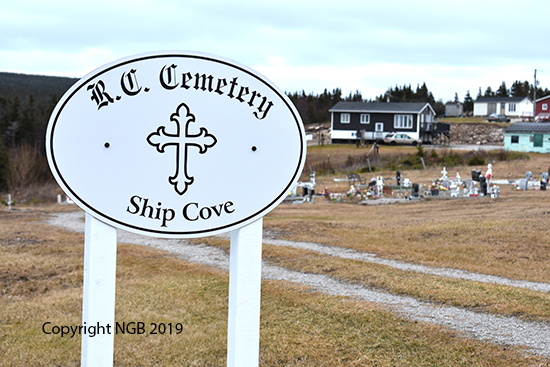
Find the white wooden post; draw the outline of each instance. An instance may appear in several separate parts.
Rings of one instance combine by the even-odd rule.
[[[230,257],[229,292],[228,338],[227,367],[246,367],[259,366],[259,355],[261,278],[262,237],[263,217],[252,223],[231,232]]]
[[[83,322],[81,360],[81,365],[88,367],[108,367],[113,366],[114,336],[115,330],[114,318],[115,308],[116,271],[117,229],[98,220],[86,212],[85,228],[84,272],[83,293],[83,312],[82,316]],[[95,327],[96,336],[90,337],[89,327]],[[86,334],[83,333],[86,328]]]

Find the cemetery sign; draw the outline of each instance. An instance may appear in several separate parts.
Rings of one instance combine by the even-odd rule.
[[[52,113],[46,136],[47,158],[55,178],[67,195],[84,210],[96,218],[110,225],[137,233],[160,237],[197,237],[230,231],[248,224],[265,215],[282,201],[296,183],[304,165],[306,150],[304,128],[298,113],[287,97],[264,76],[234,61],[203,53],[189,52],[157,52],[138,55],[118,60],[97,69],[80,80],[66,92]]]

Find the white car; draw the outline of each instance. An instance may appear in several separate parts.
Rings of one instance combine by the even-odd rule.
[[[400,133],[390,133],[385,136],[384,142],[387,144],[394,145],[399,144],[416,146],[422,143],[420,139],[413,138],[406,134]]]

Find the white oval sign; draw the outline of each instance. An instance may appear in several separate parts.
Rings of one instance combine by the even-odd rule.
[[[296,183],[304,165],[306,152],[304,128],[298,112],[285,94],[262,75],[234,61],[202,53],[186,52],[162,52],[137,55],[110,63],[92,72],[77,82],[62,98],[53,112],[47,129],[46,146],[48,161],[55,178],[67,195],[84,210],[98,219],[116,227],[143,234],[160,237],[199,237],[232,230],[252,222],[269,212],[281,202]]]

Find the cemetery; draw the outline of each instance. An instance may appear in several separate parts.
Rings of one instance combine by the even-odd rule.
[[[304,202],[314,202],[315,196],[322,197],[335,203],[357,203],[365,205],[374,205],[394,203],[404,203],[415,200],[459,199],[470,198],[498,198],[503,190],[526,191],[524,190],[546,191],[550,169],[545,170],[546,163],[541,155],[542,161],[536,169],[541,172],[535,176],[530,170],[510,172],[510,167],[504,167],[505,172],[493,172],[493,163],[454,167],[455,174],[451,175],[445,166],[437,174],[437,164],[427,168],[423,159],[419,160],[425,168],[405,171],[397,170],[392,172],[388,170],[373,172],[368,172],[365,167],[354,172],[341,174],[335,173],[333,178],[323,177],[318,185],[319,177],[310,165],[309,181],[302,181],[298,182],[297,188],[290,192],[285,202],[297,204]],[[358,153],[357,158],[369,164],[367,169],[371,170],[371,164],[367,154]],[[475,162],[481,161],[495,162],[494,159],[477,157],[476,152],[472,151]],[[349,162],[356,162],[349,154],[345,164],[341,163],[338,169],[345,170]],[[313,163],[313,167],[319,167],[325,177],[324,168],[327,162]],[[391,151],[391,147],[382,147],[386,155]],[[410,152],[405,159],[410,159]],[[404,176],[405,172],[411,177]],[[500,162],[500,166],[506,162]],[[302,174],[302,178],[308,177]],[[327,161],[331,159],[328,155]],[[353,168],[359,167],[355,164]],[[432,156],[434,151],[432,147]]]
[[[547,162],[546,156],[532,153],[527,160],[495,161],[490,165],[434,167],[353,173],[316,174],[306,167],[296,195],[307,199],[299,205],[284,202],[264,218],[264,230],[282,239],[377,254],[381,260],[403,261],[410,265],[436,266],[504,277],[511,280],[528,280],[542,286],[550,283],[547,259],[548,244],[536,239],[546,232],[550,200],[542,185]],[[392,317],[365,302],[348,299],[336,300],[325,294],[301,289],[279,281],[263,279],[262,290],[259,357],[262,365],[292,364],[307,357],[313,365],[339,365],[338,359],[396,361],[404,358],[414,364],[426,365],[424,357],[455,363],[457,355],[464,355],[471,365],[482,360],[466,351],[473,350],[494,365],[536,365],[541,362],[545,352],[522,352],[509,344],[505,349],[496,344],[429,328],[425,322]],[[224,365],[227,321],[227,273],[180,259],[143,245],[130,245],[130,239],[122,239],[118,246],[116,318],[117,325],[144,325],[145,334],[128,332],[115,334],[114,363],[121,366],[130,361],[150,366],[154,360],[177,363],[193,360],[200,364]],[[16,335],[30,335],[30,341],[21,341],[20,347],[32,354],[17,353],[9,360],[15,365],[37,359],[62,364],[80,360],[79,338],[41,333],[42,326],[69,325],[79,325],[82,290],[82,234],[52,227],[43,222],[48,216],[81,212],[62,195],[58,203],[34,206],[16,202],[1,209],[2,256],[10,259],[2,268],[3,274],[13,274],[3,282],[7,306],[2,312],[3,318],[17,318],[17,332],[12,328],[8,333],[10,339]],[[453,304],[465,309],[482,309],[482,314],[496,314],[503,318],[521,313],[521,318],[547,323],[550,318],[546,291],[521,289],[488,283],[481,288],[475,282],[454,280],[402,270],[391,270],[388,265],[360,263],[356,261],[318,255],[306,250],[274,245],[265,237],[262,256],[264,263],[296,271],[287,279],[303,274],[316,274],[374,289],[380,288],[439,304]],[[194,239],[184,249],[189,253],[205,244],[218,251],[214,259],[230,252],[230,240],[214,236]],[[151,334],[152,324],[183,324],[183,333]],[[134,199],[141,212],[162,218],[162,207],[151,201],[146,205]],[[489,186],[501,188],[497,198],[484,194],[481,179],[489,177]],[[188,207],[189,217],[200,216],[201,204]],[[363,194],[363,198],[347,196],[352,186]],[[331,148],[331,161],[337,167],[337,152]],[[389,147],[381,147],[380,155],[393,154]],[[413,199],[413,187],[417,183],[419,199]],[[342,349],[337,347],[341,342],[354,348]],[[514,240],[516,233],[522,233],[522,242]],[[49,353],[52,347],[61,352],[54,356]],[[391,336],[390,330],[400,330],[399,336]],[[174,249],[184,246],[184,241],[178,241]],[[385,200],[391,205],[372,205]],[[135,207],[129,202],[125,204],[134,213]],[[414,342],[419,334],[423,337],[421,343]],[[43,276],[52,270],[58,275]],[[461,181],[460,189],[453,189]]]
[[[537,239],[547,230],[548,176],[546,157],[539,154],[473,151],[460,155],[448,147],[432,147],[429,156],[423,147],[382,147],[372,140],[370,150],[337,146],[308,148],[304,126],[294,106],[280,90],[254,71],[230,60],[194,52],[162,52],[132,56],[103,65],[73,85],[54,109],[47,127],[45,145],[48,164],[59,187],[57,198],[45,203],[19,203],[9,193],[0,214],[0,234],[2,301],[0,334],[7,340],[0,348],[9,365],[75,365],[90,366],[137,365],[221,365],[247,367],[262,365],[395,365],[405,359],[407,365],[424,365],[435,360],[440,365],[533,365],[547,363],[550,356],[548,243]],[[187,70],[204,70],[196,74],[192,91],[192,73],[176,74],[177,63],[185,63]],[[435,111],[423,104],[418,110],[430,124]],[[225,109],[211,109],[225,92],[234,103],[224,99]],[[261,177],[261,185],[252,182],[251,176]],[[449,139],[449,126],[440,132]],[[412,120],[402,119],[401,124],[408,127]],[[521,232],[523,242],[513,239]],[[232,115],[231,125],[223,118]]]

